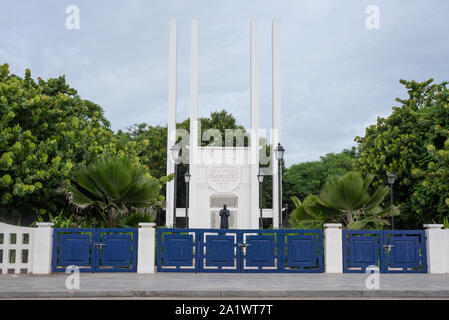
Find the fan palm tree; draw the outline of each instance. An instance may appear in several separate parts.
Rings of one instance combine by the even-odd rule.
[[[392,216],[399,215],[399,211],[395,208],[389,207],[383,210],[380,205],[389,191],[388,186],[382,186],[376,189],[374,193],[370,195],[368,190],[373,180],[374,176],[370,174],[364,179],[357,172],[348,172],[344,176],[330,175],[322,189],[319,196],[313,195],[306,197],[302,203],[297,199],[294,200],[296,208],[292,215],[292,222],[306,220],[315,219],[324,222],[328,221],[341,222],[349,229],[357,229],[368,228],[381,229],[386,225],[390,224],[387,218]]]
[[[157,179],[149,175],[145,167],[138,164],[133,164],[129,158],[123,157],[118,158],[104,158],[96,161],[88,166],[82,165],[76,169],[71,183],[63,182],[58,191],[66,194],[68,201],[78,214],[94,208],[105,222],[107,227],[115,227],[125,215],[143,208],[152,209],[162,204],[163,197],[158,195],[162,186]]]

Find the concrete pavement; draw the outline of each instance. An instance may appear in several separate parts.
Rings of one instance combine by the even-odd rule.
[[[305,298],[309,297],[324,298],[352,298],[373,297],[384,298],[388,297],[401,298],[449,298],[449,274],[442,275],[420,274],[380,274],[380,289],[367,289],[365,284],[368,274],[259,274],[167,273],[144,274],[128,273],[114,273],[80,274],[80,290],[66,290],[66,280],[69,275],[61,273],[46,275],[0,275],[0,298],[4,299],[15,298],[61,298],[78,297],[82,298],[137,297],[209,298],[262,297],[285,298]]]

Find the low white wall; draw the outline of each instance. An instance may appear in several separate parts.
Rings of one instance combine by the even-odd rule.
[[[0,274],[17,273],[24,273],[47,274],[51,272],[51,268],[53,233],[52,223],[38,223],[36,228],[14,226],[0,222]],[[442,229],[443,225],[431,224],[425,224],[428,273],[439,274],[449,273],[449,229]],[[343,273],[342,233],[342,224],[324,224],[324,260],[326,273]],[[138,250],[137,273],[155,273],[155,223],[140,223],[138,231]]]
[[[33,269],[33,252],[34,234],[35,228],[22,227],[6,224],[0,222],[0,274],[17,273],[15,274],[24,273],[32,273]]]
[[[0,223],[0,274],[7,274],[33,273],[42,274],[47,274],[51,272],[52,240],[52,223],[37,223],[37,228],[15,226],[3,223]]]

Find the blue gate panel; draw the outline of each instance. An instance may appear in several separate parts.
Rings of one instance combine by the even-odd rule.
[[[322,230],[317,229],[309,230],[298,229],[298,230],[293,229],[291,230],[283,230],[283,243],[284,245],[281,250],[281,261],[280,270],[284,272],[299,272],[312,273],[323,272],[323,253],[322,246],[323,242]]]
[[[132,265],[131,241],[131,237],[128,235],[104,235],[102,243],[106,245],[102,248],[101,261],[101,265],[109,266],[122,267],[128,267]]]
[[[380,250],[382,242],[382,238],[381,231],[371,230],[343,230],[343,266],[344,272],[355,273],[364,273],[367,267],[373,265],[379,267],[380,265]]]
[[[344,272],[365,272],[367,267],[373,265],[378,266],[381,273],[399,273],[422,272],[427,272],[425,241],[425,232],[421,230],[420,231],[400,230],[385,230],[381,231],[377,230],[343,230],[343,262]]]
[[[98,258],[96,261],[95,270],[98,272],[133,272],[137,271],[137,229],[133,228],[96,228],[95,249]]]
[[[349,250],[351,265],[353,267],[365,267],[369,265],[378,265],[379,253],[378,255],[379,246],[377,237],[373,236],[369,236],[365,237],[351,237],[349,240]]]
[[[81,234],[71,235],[61,234],[60,239],[59,250],[61,250],[59,257],[60,258],[59,263],[60,266],[67,266],[71,265],[84,266],[89,266],[91,256],[90,251],[91,247],[90,242],[90,236]]]
[[[316,248],[315,239],[311,236],[305,236],[310,238],[305,240],[304,237],[298,236],[290,236],[287,247],[287,266],[290,267],[305,267],[303,266],[311,267],[316,265]]]
[[[256,267],[265,266],[274,267],[276,262],[275,261],[276,256],[275,253],[275,238],[272,236],[247,236],[246,242],[249,246],[246,250],[246,266],[252,267]]]
[[[200,252],[199,267],[198,271],[205,272],[240,272],[240,260],[238,244],[240,234],[240,230],[224,229],[201,229],[199,240]]]
[[[395,268],[394,264],[399,264],[395,267],[399,267],[399,265],[405,264],[415,268],[419,267],[419,248],[415,245],[417,241],[407,240],[402,240],[396,239],[390,242],[394,247],[395,250],[391,253],[390,260],[390,265]]]
[[[95,237],[95,229],[89,228],[55,228],[53,231],[52,272],[65,272],[66,267],[73,265],[78,267],[80,272],[93,272],[95,269],[95,249],[92,244]]]
[[[165,235],[165,248],[163,256],[165,266],[191,266],[193,259],[193,235]]]
[[[296,230],[220,229],[165,229],[158,229],[158,271],[169,272],[235,272],[323,272],[323,239],[322,230]],[[185,266],[190,266],[187,270]]]
[[[206,254],[205,252],[206,266],[209,267],[221,267],[226,266],[231,267],[235,265],[234,244],[234,237],[221,235],[217,236],[212,235],[208,235],[206,238]]]
[[[159,228],[157,231],[157,268],[158,272],[197,272],[198,268],[199,254],[198,242],[199,232],[197,229],[181,229],[177,228],[173,229],[165,228]]]
[[[53,236],[53,247],[52,268],[53,272],[64,272],[67,266],[74,265],[78,267],[81,272],[135,272],[137,269],[137,229],[133,228],[100,228],[96,229],[90,228],[55,228]]]
[[[383,242],[383,256],[382,271],[392,273],[423,273],[427,272],[426,250],[425,241],[425,231],[399,230],[401,231],[384,231]]]

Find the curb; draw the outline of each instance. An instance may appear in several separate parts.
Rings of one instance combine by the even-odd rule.
[[[0,292],[0,299],[41,298],[90,298],[135,297],[141,297],[184,298],[188,297],[207,298],[243,298],[252,297],[256,298],[263,297],[289,298],[302,297],[342,298],[346,297],[353,298],[375,297],[382,298],[386,298],[390,297],[395,298],[449,298],[449,290],[428,290],[418,291],[396,290],[374,290],[370,291],[364,290],[320,290],[290,291],[246,291],[242,290],[208,291],[175,290],[161,291],[120,291],[108,290],[104,291],[98,290],[90,290],[66,291],[24,292]]]

